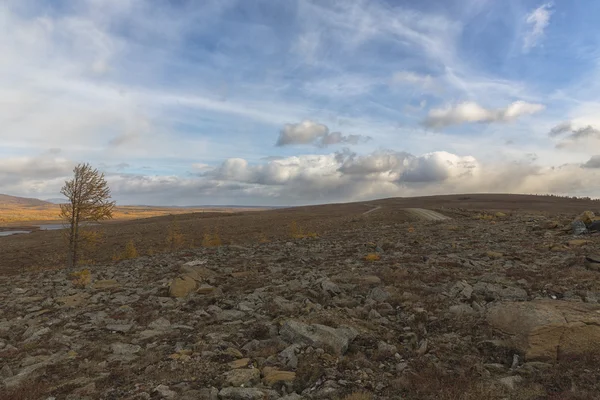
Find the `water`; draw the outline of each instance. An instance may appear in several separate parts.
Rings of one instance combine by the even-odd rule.
[[[14,230],[12,231],[0,231],[0,237],[4,236],[8,236],[16,234],[26,234],[31,232],[32,231]]]
[[[54,230],[64,229],[63,224],[40,224],[42,225],[37,225],[41,231]],[[11,230],[9,231],[0,231],[0,237],[13,235],[16,234],[27,234],[33,231],[19,230]],[[80,226],[85,226],[100,225],[95,223],[87,223],[85,222],[80,224]]]
[[[62,224],[41,224],[43,225],[39,225],[40,230],[55,230],[62,229],[64,228]]]

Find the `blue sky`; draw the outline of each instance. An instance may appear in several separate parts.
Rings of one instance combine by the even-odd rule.
[[[600,11],[600,3],[593,1],[517,1],[467,0],[448,1],[264,0],[148,1],[136,0],[26,1],[7,0],[0,5],[0,87],[0,193],[46,198],[55,197],[76,162],[88,161],[105,172],[116,199],[121,203],[168,204],[300,204],[447,193],[486,192],[552,193],[600,197],[600,133],[598,68],[600,31],[595,20]]]

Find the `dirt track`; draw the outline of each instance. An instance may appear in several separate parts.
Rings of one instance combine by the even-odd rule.
[[[435,211],[425,209],[417,208],[409,208],[405,210],[410,214],[420,219],[431,221],[438,221],[447,220],[451,219],[451,218],[440,213]]]

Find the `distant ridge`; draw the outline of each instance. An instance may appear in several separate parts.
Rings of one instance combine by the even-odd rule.
[[[0,194],[0,205],[12,205],[35,206],[39,206],[48,205],[52,203],[41,200],[33,198],[29,198],[12,196],[8,195]]]

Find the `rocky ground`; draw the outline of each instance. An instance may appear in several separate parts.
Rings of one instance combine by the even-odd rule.
[[[600,365],[596,354],[600,347],[600,272],[594,254],[600,253],[599,233],[573,236],[570,223],[577,215],[484,214],[462,210],[446,210],[454,219],[442,221],[357,223],[323,237],[193,249],[72,270],[37,271],[3,277],[0,282],[0,399],[473,399],[595,399],[600,391]],[[372,218],[378,211],[360,217]]]

